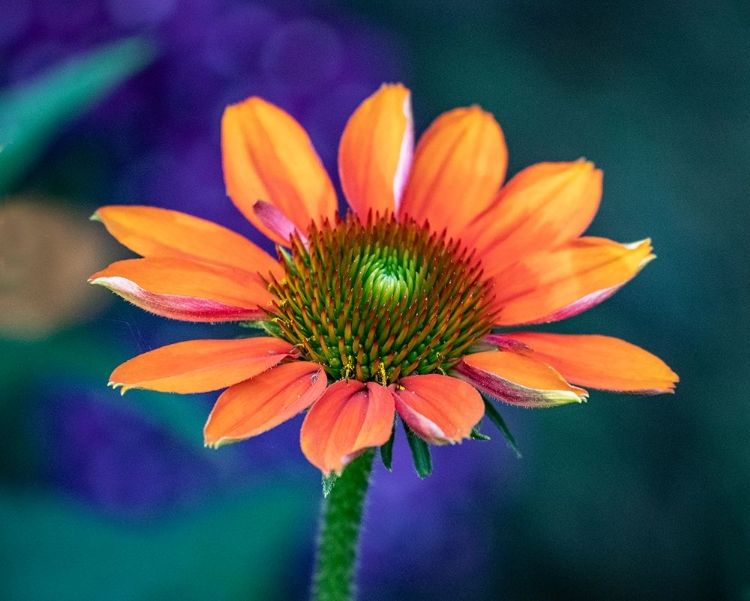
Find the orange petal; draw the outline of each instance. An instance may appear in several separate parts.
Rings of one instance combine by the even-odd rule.
[[[566,380],[579,385],[598,389],[645,394],[655,394],[673,391],[675,383],[680,379],[661,359],[639,347],[617,338],[595,335],[570,335],[523,332],[506,334],[511,338],[532,348],[534,358],[553,367],[563,375]]]
[[[605,239],[588,237],[572,241],[550,252],[540,252],[510,267],[494,277],[496,301],[496,308],[500,311],[495,325],[510,325],[548,322],[560,320],[577,314],[605,300],[631,279],[653,258],[650,240],[624,245]]]
[[[309,461],[327,475],[332,472],[341,473],[344,467],[360,453],[367,448],[384,444],[390,438],[394,417],[394,400],[389,390],[373,382],[363,383],[353,380],[348,381],[340,380],[331,385],[312,407],[306,416],[301,429],[301,448]]]
[[[484,414],[484,404],[482,398],[472,386],[453,377],[435,374],[407,376],[399,380],[394,393],[397,412],[415,433],[428,442],[434,444],[452,444],[470,436],[472,428],[477,424]]]
[[[454,109],[438,117],[421,138],[417,146],[412,167],[400,209],[400,214],[407,214],[420,222],[428,219],[433,230],[440,232],[446,227],[450,233],[459,234],[462,228],[490,205],[504,177],[507,164],[507,150],[502,132],[492,115],[475,107]]]
[[[282,244],[288,243],[264,224],[254,212],[253,206],[258,199],[272,204],[285,214],[301,232],[306,232],[311,222],[321,223],[324,218],[334,220],[337,204],[334,188],[307,134],[295,119],[281,109],[257,97],[251,97],[243,102],[227,107],[222,118],[222,148],[224,175],[228,194],[246,218],[273,240]]]
[[[497,273],[505,267],[540,250],[550,249],[580,236],[592,221],[599,206],[602,189],[602,173],[589,162],[579,161],[570,163],[543,163],[531,166],[517,174],[501,190],[492,206],[474,220],[466,231],[465,238],[473,243],[482,255],[488,270]]]
[[[141,308],[159,315],[187,321],[228,321],[258,319],[264,315],[262,310],[274,297],[257,274],[192,260],[170,257],[153,257],[120,261],[91,276],[90,283],[104,286]]]
[[[218,447],[222,445],[251,437],[264,432],[291,418],[308,407],[324,393],[327,383],[325,372],[320,365],[308,362],[296,361],[274,367],[248,380],[228,388],[218,399],[204,428],[204,441],[207,446]]]
[[[383,86],[360,105],[350,118],[342,136],[339,151],[339,167],[342,187],[351,209],[364,221],[370,210],[383,214],[397,211],[411,163],[414,134],[409,90],[401,84]]]
[[[115,388],[122,386],[121,393],[133,388],[141,388],[164,392],[185,393],[206,392],[225,388],[253,377],[293,355],[295,350],[292,345],[280,339],[268,337],[258,337],[236,340],[194,340],[168,345],[137,356],[116,368],[110,377],[109,384]]]
[[[97,210],[92,218],[102,222],[113,237],[129,249],[145,257],[169,257],[194,258],[263,274],[273,273],[278,276],[282,271],[277,261],[244,237],[215,223],[183,213],[161,208],[141,206],[106,206]]]
[[[551,367],[526,355],[501,351],[488,351],[466,355],[459,364],[454,367],[456,374],[480,390],[498,399],[514,405],[530,407],[549,407],[574,402],[582,402],[588,396],[585,390],[569,385],[558,372]]]

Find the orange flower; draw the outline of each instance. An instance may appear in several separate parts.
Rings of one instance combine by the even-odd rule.
[[[112,374],[110,385],[182,393],[222,390],[204,429],[206,445],[215,446],[257,435],[308,409],[301,430],[301,448],[309,460],[326,474],[339,471],[363,450],[389,442],[396,413],[420,439],[433,444],[455,443],[469,437],[486,410],[481,393],[517,405],[540,408],[584,400],[588,393],[578,386],[648,394],[672,391],[678,378],[659,358],[622,340],[601,336],[576,336],[530,332],[492,334],[492,327],[545,323],[573,316],[607,299],[653,258],[649,239],[629,245],[581,235],[596,213],[601,195],[601,172],[585,161],[537,164],[522,171],[501,188],[508,160],[503,134],[492,116],[477,107],[454,109],[437,118],[414,149],[409,90],[400,85],[384,85],[353,113],[342,136],[339,154],[341,183],[351,212],[338,218],[335,190],[304,130],[290,115],[256,96],[226,109],[222,123],[223,162],[228,194],[245,216],[278,245],[278,262],[242,236],[213,223],[175,211],[137,206],[102,207],[95,215],[117,240],[144,258],[119,261],[90,278],[153,314],[189,321],[253,321],[262,327],[267,335],[247,339],[186,341],[150,351],[119,366]]]

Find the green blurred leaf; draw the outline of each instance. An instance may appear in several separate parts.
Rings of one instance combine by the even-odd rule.
[[[408,443],[410,448],[415,469],[420,478],[424,479],[432,473],[432,462],[430,450],[428,443],[426,442],[412,431],[404,421],[404,429],[406,433]]]
[[[150,63],[155,54],[154,46],[142,38],[131,38],[76,56],[53,68],[31,81],[0,94],[0,195],[6,194],[43,151],[56,131],[75,116],[86,111],[90,106],[115,87]]]
[[[266,599],[283,588],[283,581],[289,578],[290,552],[299,552],[300,529],[307,535],[308,500],[295,485],[269,485],[253,494],[219,504],[191,515],[182,515],[151,525],[131,525],[104,520],[99,516],[84,512],[55,498],[30,495],[0,495],[0,543],[4,567],[0,590],[0,598],[23,600],[62,599],[124,601],[135,599],[194,600]]]

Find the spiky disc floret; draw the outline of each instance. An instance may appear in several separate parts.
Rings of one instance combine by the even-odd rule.
[[[268,311],[270,331],[300,348],[303,358],[322,364],[331,378],[378,382],[384,385],[411,374],[425,374],[443,371],[454,365],[471,345],[488,332],[491,324],[491,284],[483,278],[480,264],[460,243],[430,232],[429,228],[408,218],[398,221],[392,216],[374,216],[363,225],[355,216],[349,215],[333,224],[311,225],[306,243],[296,234],[291,241],[291,252],[279,249],[280,260],[287,273],[282,279],[269,281],[269,289],[278,299]]]

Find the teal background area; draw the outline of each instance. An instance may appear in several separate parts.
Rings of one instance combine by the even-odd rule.
[[[259,92],[301,113],[315,144],[327,149],[340,133],[342,114],[384,79],[402,81],[411,88],[417,134],[440,112],[476,103],[496,115],[508,142],[510,175],[535,162],[588,159],[604,170],[604,202],[588,233],[626,242],[652,237],[658,258],[611,300],[548,331],[621,336],[661,356],[682,378],[674,395],[651,397],[592,392],[588,404],[538,411],[501,407],[524,456],[517,460],[500,436],[433,451],[434,474],[422,482],[413,471],[404,440],[397,440],[393,474],[376,467],[365,525],[360,570],[360,599],[532,600],[750,600],[750,275],[746,234],[750,219],[750,10],[744,2],[600,2],[539,0],[490,2],[364,1],[261,5],[269,10],[323,20],[338,32],[365,31],[375,39],[353,62],[361,69],[322,109],[307,99],[331,90],[294,92],[292,84],[241,78],[229,60],[227,96]],[[103,293],[42,333],[21,335],[3,320],[0,338],[0,600],[306,599],[320,496],[320,475],[303,459],[298,444],[299,418],[258,438],[215,451],[202,448],[201,429],[215,395],[118,394],[105,386],[114,366],[149,347],[191,338],[234,335],[231,326],[186,325],[154,318]],[[150,110],[169,106],[165,49],[176,38],[204,27],[194,2],[164,1],[152,5],[182,13],[179,30],[133,2],[129,11],[91,0],[68,8],[93,7],[84,41],[52,0],[22,4],[0,1],[0,83],[0,126],[13,116],[9,93],[31,82],[36,72],[20,68],[55,42],[52,64],[120,37],[139,35],[155,45],[126,71],[121,59],[91,99],[66,105],[17,162],[18,175],[6,184],[3,206],[37,198],[89,232],[102,227],[85,219],[99,205],[114,201],[177,207],[179,183],[188,212],[204,214],[253,235],[222,195],[188,197],[196,168],[177,153],[158,163],[150,149],[171,134],[165,147],[183,148],[200,121],[216,125],[217,111],[195,112],[211,83],[188,74],[182,81],[187,117],[159,122]],[[219,167],[218,138],[192,157],[211,179]],[[16,281],[0,254],[0,298]],[[101,266],[127,253],[101,242]],[[18,239],[30,244],[45,233],[40,220]],[[9,40],[13,22],[45,24]],[[51,96],[42,94],[31,117],[51,108]],[[66,287],[84,290],[86,274]],[[165,187],[146,186],[149,175]],[[181,47],[171,61],[192,51]],[[40,263],[38,277],[51,278]]]

